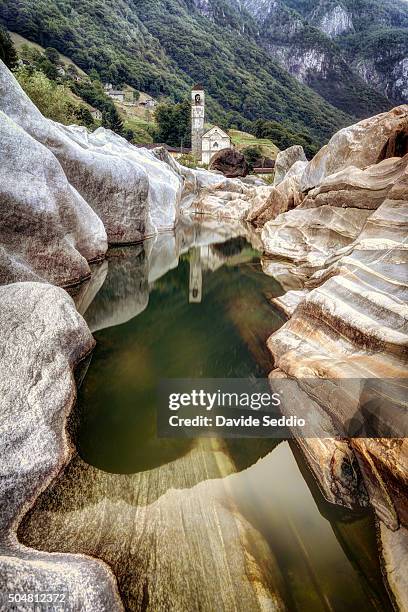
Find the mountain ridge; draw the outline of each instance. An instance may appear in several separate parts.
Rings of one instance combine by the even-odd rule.
[[[325,79],[334,83],[349,83],[353,74],[356,86],[360,80],[373,87],[394,104],[404,103],[408,97],[408,4],[400,0],[327,0],[234,0],[239,8],[243,6],[257,19],[260,26],[260,36],[268,47],[280,56],[280,61],[296,78],[308,84],[329,101],[346,110],[347,106],[338,102],[339,89],[330,95],[327,87],[322,83]],[[299,67],[301,62],[297,52],[299,45],[304,53],[313,49],[329,75],[319,78],[319,66],[312,65],[315,71],[314,78],[308,74],[308,64]],[[333,74],[333,61],[338,63],[337,69]]]
[[[260,119],[275,121],[321,146],[335,131],[359,118],[387,110],[393,104],[385,96],[368,85],[345,64],[343,59],[336,60],[338,52],[337,45],[316,28],[309,25],[305,29],[303,16],[278,0],[260,0],[265,4],[283,6],[282,13],[292,15],[291,30],[305,31],[318,38],[332,64],[325,78],[302,80],[292,73],[273,40],[268,47],[262,25],[256,15],[250,14],[240,0],[152,0],[147,4],[141,0],[83,0],[79,6],[72,0],[21,0],[17,3],[7,0],[0,2],[0,21],[9,29],[45,46],[54,47],[66,55],[87,72],[95,70],[103,81],[129,84],[156,97],[166,97],[175,101],[185,98],[192,83],[197,80],[203,83],[208,93],[208,119],[226,127],[237,127],[248,131],[253,121]],[[309,58],[312,66],[316,59],[312,54]]]

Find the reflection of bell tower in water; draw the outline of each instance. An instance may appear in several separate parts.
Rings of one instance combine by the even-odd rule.
[[[192,107],[191,118],[191,131],[192,153],[197,160],[201,162],[202,156],[202,139],[204,132],[205,106],[205,96],[203,87],[200,85],[196,85],[192,88],[191,97],[191,103]]]
[[[190,250],[190,257],[189,264],[190,262],[189,285],[189,303],[201,303],[202,295],[202,275],[201,254],[201,250],[198,246]]]

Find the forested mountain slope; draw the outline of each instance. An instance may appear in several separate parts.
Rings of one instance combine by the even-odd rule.
[[[277,24],[259,20],[250,4],[284,4],[270,0],[245,0],[245,6],[236,0],[117,0],[12,0],[0,0],[0,20],[7,28],[43,45],[56,48],[89,73],[94,68],[102,80],[118,84],[125,82],[156,97],[166,96],[174,100],[184,100],[193,81],[201,81],[208,91],[208,119],[228,127],[249,128],[249,122],[259,118],[275,120],[319,144],[326,140],[336,129],[351,122],[353,117],[367,116],[390,107],[392,102],[366,84],[339,59],[338,46],[317,28],[309,26],[312,38],[319,36],[319,43],[326,48],[334,66],[325,80],[306,78],[304,83],[289,74],[283,56],[276,51],[275,42],[267,42],[266,30]],[[317,3],[298,2],[304,7],[281,6],[283,11],[288,11],[294,29],[299,19],[303,28],[307,18],[308,5]],[[302,14],[293,12],[293,8],[302,9]]]

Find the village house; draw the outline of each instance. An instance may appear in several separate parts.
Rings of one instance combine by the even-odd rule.
[[[104,87],[105,93],[112,99],[123,103],[125,100],[126,92],[122,90],[118,90],[114,89],[111,83],[108,83],[104,85]]]
[[[148,108],[153,108],[156,106],[156,102],[154,99],[150,98],[147,98],[139,102],[139,106],[141,107]]]
[[[121,90],[116,90],[112,89],[112,90],[107,91],[108,96],[115,100],[119,102],[124,102],[125,98],[125,92]]]

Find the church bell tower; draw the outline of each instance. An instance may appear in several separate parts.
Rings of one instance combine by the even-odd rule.
[[[204,132],[205,106],[205,96],[203,87],[200,85],[196,85],[192,87],[191,96],[191,104],[192,108],[191,115],[191,131],[192,153],[198,161],[202,161],[202,139]]]

